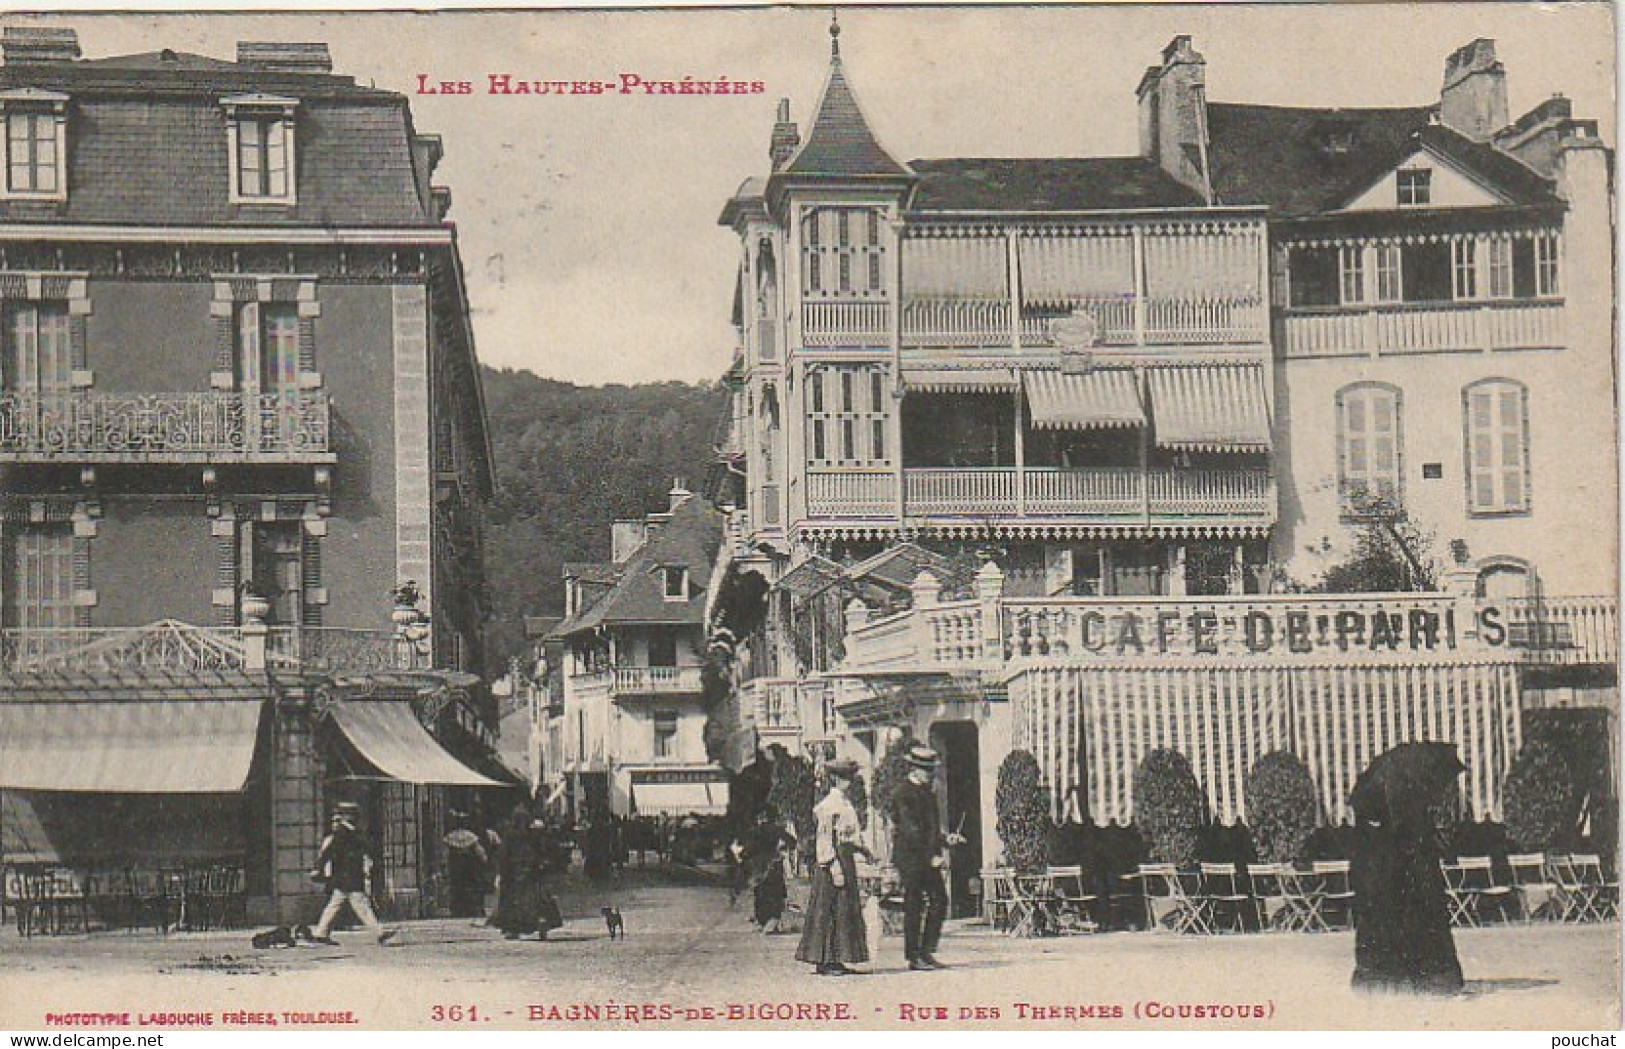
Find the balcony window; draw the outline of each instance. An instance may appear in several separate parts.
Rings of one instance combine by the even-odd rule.
[[[656,712],[653,718],[653,757],[657,760],[670,760],[678,758],[678,715],[673,712]]]
[[[1336,404],[1338,434],[1340,490],[1345,513],[1351,516],[1363,516],[1384,506],[1392,508],[1403,504],[1402,469],[1403,456],[1402,397],[1398,388],[1380,383],[1363,383],[1345,387],[1338,393]]]
[[[0,594],[4,625],[11,628],[46,630],[60,630],[75,626],[74,536],[71,523],[52,523],[9,525],[0,536]]]
[[[809,464],[815,467],[843,467],[874,468],[887,466],[886,423],[890,400],[886,395],[885,371],[881,365],[842,365],[810,369],[807,376],[809,396]],[[827,381],[834,389],[826,389]]]
[[[6,310],[4,359],[0,363],[0,384],[6,390],[42,393],[59,393],[70,389],[72,376],[72,345],[70,315],[66,302],[13,302]]]
[[[1486,258],[1487,296],[1493,299],[1504,299],[1510,297],[1513,289],[1512,270],[1512,243],[1509,239],[1499,237],[1486,241]]]
[[[875,208],[824,207],[807,210],[802,222],[803,292],[809,298],[879,298],[885,291],[883,258],[885,253],[880,213]]]
[[[1473,299],[1478,297],[1477,265],[1477,242],[1472,239],[1459,239],[1451,242],[1451,257],[1453,298],[1459,300]]]
[[[1541,234],[1534,238],[1536,294],[1540,296],[1555,296],[1560,294],[1558,275],[1559,259],[1559,242],[1556,234]]]
[[[266,95],[245,95],[226,99],[223,103],[227,112],[228,142],[231,172],[230,199],[232,203],[293,205],[296,201],[296,170],[295,100]]]
[[[1364,250],[1361,244],[1341,246],[1338,253],[1339,287],[1340,301],[1344,304],[1358,303],[1364,301]]]
[[[1502,514],[1527,512],[1530,507],[1527,408],[1527,391],[1522,384],[1507,379],[1489,379],[1470,385],[1463,391],[1468,509],[1471,514]]]
[[[1295,307],[1334,306],[1340,304],[1340,284],[1338,268],[1338,255],[1332,249],[1294,247],[1290,254],[1290,304]]]
[[[271,605],[266,622],[283,625],[299,625],[302,621],[304,586],[304,534],[300,521],[242,522],[239,536],[240,578]]]
[[[1401,207],[1416,206],[1426,206],[1431,204],[1431,169],[1411,169],[1396,171],[1397,203]]]
[[[1403,296],[1402,274],[1403,274],[1402,253],[1400,247],[1394,244],[1378,244],[1374,249],[1376,284],[1376,300],[1380,303],[1391,303],[1400,301]]]

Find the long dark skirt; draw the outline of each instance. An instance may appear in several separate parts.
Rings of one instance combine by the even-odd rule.
[[[1364,826],[1357,828],[1351,866],[1351,886],[1355,893],[1356,966],[1351,984],[1358,990],[1443,994],[1454,994],[1463,988],[1463,977],[1451,934],[1447,896],[1435,848],[1420,836],[1395,834],[1383,828]]]
[[[865,962],[869,960],[866,931],[862,913],[854,850],[849,846],[840,849],[839,860],[845,883],[841,888],[835,886],[827,868],[821,865],[815,868],[802,938],[796,953],[797,960],[817,965],[829,965]]]
[[[546,933],[563,925],[562,914],[556,899],[546,888],[542,878],[534,873],[524,873],[503,883],[499,905],[491,923],[509,937]]]
[[[777,861],[762,873],[753,890],[753,917],[757,924],[765,927],[782,918],[787,898],[787,889],[782,862]]]

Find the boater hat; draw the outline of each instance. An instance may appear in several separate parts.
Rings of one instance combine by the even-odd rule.
[[[916,768],[930,770],[936,769],[941,763],[940,756],[936,750],[922,743],[911,743],[903,753],[903,761]]]

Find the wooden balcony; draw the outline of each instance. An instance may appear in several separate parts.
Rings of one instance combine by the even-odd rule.
[[[1505,300],[1490,302],[1401,303],[1374,306],[1302,308],[1289,311],[1281,317],[1280,349],[1287,358],[1305,358],[1552,348],[1565,346],[1563,300]]]
[[[282,394],[249,394],[232,391],[165,393],[107,393],[84,391],[49,393],[11,391],[0,393],[0,461],[101,462],[332,462],[329,400],[325,393],[310,391]]]
[[[1135,468],[913,468],[903,471],[903,516],[942,518],[992,518],[1085,519],[1128,524],[1194,519],[1267,524],[1275,519],[1275,492],[1268,471],[1261,469],[1213,470],[1142,470]],[[896,516],[895,474],[889,471],[808,472],[808,517],[890,518]]]

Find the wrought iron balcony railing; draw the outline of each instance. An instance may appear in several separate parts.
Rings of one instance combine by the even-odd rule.
[[[330,461],[330,404],[326,394],[315,391],[252,394],[234,391],[148,393],[0,391],[0,460],[15,461],[43,458],[55,460],[210,461]]]

